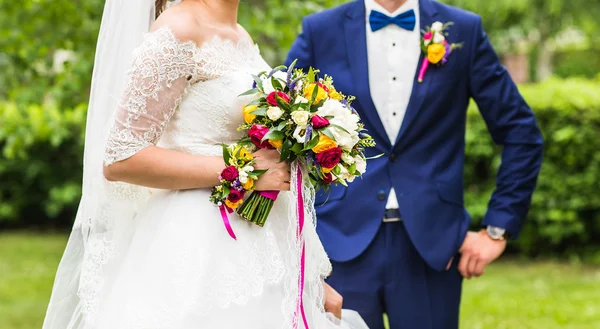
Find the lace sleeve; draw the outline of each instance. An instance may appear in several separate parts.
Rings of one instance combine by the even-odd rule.
[[[127,159],[146,147],[157,144],[164,129],[173,115],[184,95],[186,89],[198,74],[199,65],[194,57],[197,51],[197,46],[193,41],[183,42],[179,41],[169,29],[163,28],[147,35],[142,45],[133,52],[133,64],[120,102],[116,110],[113,125],[108,136],[104,159],[105,166]]]

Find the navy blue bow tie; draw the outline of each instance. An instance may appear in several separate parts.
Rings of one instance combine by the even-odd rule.
[[[395,24],[400,27],[410,31],[414,30],[416,23],[416,18],[414,10],[410,10],[405,12],[394,17],[388,16],[378,11],[372,10],[369,17],[369,23],[372,31],[375,32],[385,27],[390,24]]]

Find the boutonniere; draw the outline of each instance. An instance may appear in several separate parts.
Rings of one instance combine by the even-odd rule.
[[[462,43],[459,44],[455,43],[450,44],[446,39],[448,35],[447,30],[454,23],[450,22],[444,24],[438,21],[422,31],[423,35],[421,39],[421,48],[424,54],[424,58],[419,71],[418,81],[422,82],[425,74],[430,64],[438,65],[442,65],[446,63],[451,53],[456,49],[462,47]]]

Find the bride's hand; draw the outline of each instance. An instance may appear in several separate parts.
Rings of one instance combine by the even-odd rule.
[[[287,191],[290,190],[290,165],[285,162],[279,162],[280,158],[279,152],[275,150],[261,149],[253,154],[256,161],[255,165],[255,169],[260,170],[267,170],[267,172],[260,176],[255,185],[255,189],[259,191],[279,190],[283,190]]]

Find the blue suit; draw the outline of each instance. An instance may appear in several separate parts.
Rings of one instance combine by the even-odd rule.
[[[287,64],[298,58],[297,66],[303,68],[314,67],[333,77],[337,89],[357,98],[354,104],[369,132],[377,142],[377,147],[368,151],[368,156],[382,154],[386,156],[368,161],[367,173],[348,187],[335,187],[329,196],[321,194],[317,199],[318,233],[335,267],[329,282],[343,294],[346,307],[358,310],[372,329],[382,329],[381,313],[389,313],[391,329],[457,329],[462,280],[455,267],[448,271],[444,271],[451,258],[456,256],[471,223],[463,202],[463,169],[465,145],[466,111],[471,97],[476,101],[494,142],[503,146],[502,161],[497,178],[497,186],[490,200],[483,224],[506,228],[510,237],[517,237],[528,210],[542,160],[542,138],[533,113],[521,96],[506,70],[501,65],[482,27],[481,19],[474,14],[430,0],[419,0],[421,29],[437,21],[454,23],[447,38],[450,43],[463,43],[463,48],[454,51],[444,66],[431,66],[421,84],[415,80],[411,97],[401,129],[395,142],[389,140],[370,95],[366,41],[366,16],[364,2],[359,0],[304,18],[302,33],[295,42],[288,56]],[[393,186],[396,191],[402,223],[382,224],[388,194]]]

